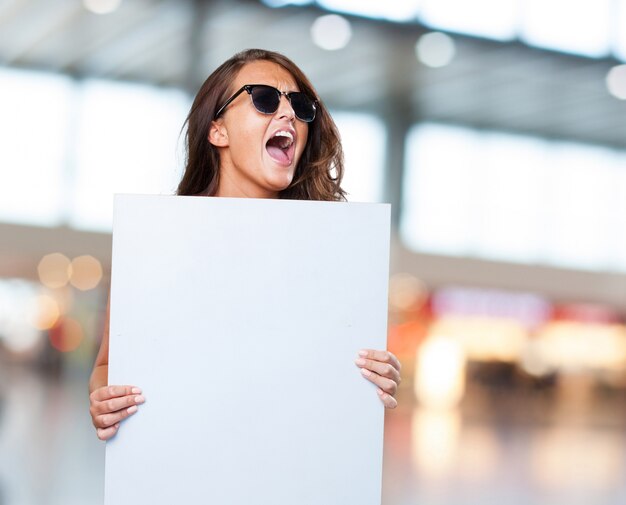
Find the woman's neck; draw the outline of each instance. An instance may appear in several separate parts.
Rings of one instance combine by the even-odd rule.
[[[261,188],[253,184],[245,184],[245,181],[234,181],[232,178],[225,174],[221,174],[217,190],[214,195],[220,197],[245,198],[257,198],[276,199],[280,196],[278,191],[273,191],[269,189]]]

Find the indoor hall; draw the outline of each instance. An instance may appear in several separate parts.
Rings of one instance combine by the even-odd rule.
[[[344,186],[349,202],[391,202],[392,226],[387,344],[403,364],[397,409],[385,411],[382,504],[388,505],[521,503],[613,505],[626,501],[626,232],[626,45],[624,0],[580,1],[511,0],[350,2],[332,1],[14,0],[0,3],[0,322],[0,505],[103,504],[105,444],[96,438],[89,414],[88,381],[103,330],[111,275],[113,193],[174,194],[184,166],[184,122],[193,97],[210,71],[237,51],[257,46],[285,53],[307,73],[338,126],[345,154]]]

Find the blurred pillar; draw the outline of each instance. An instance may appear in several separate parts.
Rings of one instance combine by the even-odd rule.
[[[200,86],[206,77],[205,70],[201,64],[204,60],[204,46],[203,42],[204,36],[204,28],[210,12],[212,2],[204,0],[189,0],[189,7],[191,10],[191,20],[189,36],[189,57],[184,86],[193,98],[196,94]]]
[[[415,60],[412,44],[402,42],[388,49],[389,57],[386,62],[388,95],[384,103],[384,108],[381,112],[381,118],[385,125],[387,133],[387,140],[384,177],[383,200],[392,204],[392,228],[397,229],[399,225],[402,211],[404,167],[405,163],[407,134],[412,125],[416,122],[416,112],[414,108],[412,97],[416,70],[414,66],[406,64]]]

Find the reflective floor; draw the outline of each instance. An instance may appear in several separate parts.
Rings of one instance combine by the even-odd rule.
[[[401,407],[386,416],[383,505],[487,505],[492,504],[583,505],[614,505],[626,503],[626,399],[622,394],[590,388],[588,381],[573,380],[557,390],[530,393],[472,385],[459,410],[431,411],[416,407],[409,390],[400,392]],[[86,387],[86,370],[79,368],[44,374],[25,367],[0,362],[0,505],[101,505],[103,498],[104,445],[96,439],[89,420]]]
[[[591,407],[580,399],[556,398],[552,396],[513,394],[509,391],[494,392],[474,391],[458,411],[431,411],[415,408],[406,408],[390,414],[386,420],[386,453],[384,477],[384,504],[389,505],[486,505],[490,504],[551,505],[614,505],[626,503],[626,402],[624,397],[597,399]]]
[[[95,436],[89,420],[87,385],[84,371],[77,370],[63,374],[44,374],[18,366],[7,366],[2,364],[0,370],[0,505],[87,505],[103,503],[104,446]]]

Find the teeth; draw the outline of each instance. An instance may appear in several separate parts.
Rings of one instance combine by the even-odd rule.
[[[280,147],[283,149],[290,147],[293,142],[293,135],[288,131],[279,131],[274,134],[274,138],[278,137],[282,137],[284,138],[280,143]]]
[[[293,136],[290,132],[286,131],[279,131],[275,133],[275,136],[279,136],[286,137],[293,141]]]

